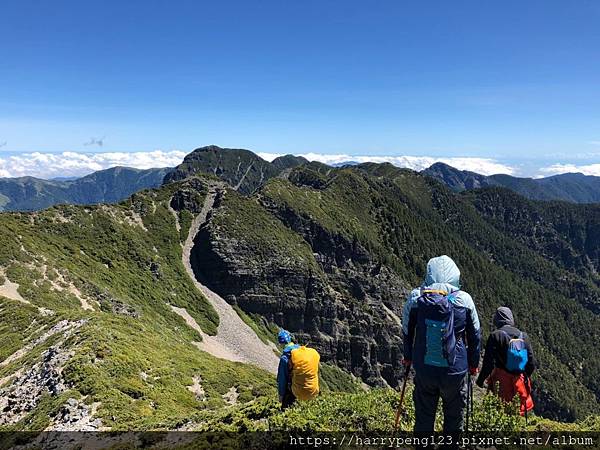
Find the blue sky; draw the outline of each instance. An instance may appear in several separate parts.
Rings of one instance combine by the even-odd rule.
[[[592,167],[600,160],[600,3],[593,1],[455,1],[451,2],[363,1],[129,1],[20,1],[2,2],[0,17],[0,174],[14,175],[9,158],[34,153],[92,152],[109,153],[185,152],[205,144],[247,148],[266,153],[307,153],[373,156],[405,156],[492,159],[523,175],[537,175],[541,169],[559,165],[577,168]],[[83,145],[103,136],[103,145]]]

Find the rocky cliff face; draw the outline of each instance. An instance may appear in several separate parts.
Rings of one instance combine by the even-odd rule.
[[[323,361],[337,364],[372,385],[395,385],[400,377],[401,335],[399,312],[407,287],[396,274],[375,261],[361,245],[326,230],[317,223],[298,216],[291,211],[279,210],[272,205],[266,207],[253,199],[243,198],[229,190],[217,200],[212,220],[198,233],[192,253],[192,266],[200,278],[228,301],[250,314],[260,314],[266,321],[291,330],[299,343],[308,343],[320,351]],[[252,239],[244,240],[239,234],[233,235],[227,223],[228,218],[237,216],[241,221],[248,214],[252,214],[265,234],[273,238],[272,246],[265,245],[259,253]],[[302,236],[297,242],[288,243],[292,235]]]

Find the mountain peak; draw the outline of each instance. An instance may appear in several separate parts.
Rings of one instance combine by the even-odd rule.
[[[455,191],[460,191],[488,186],[494,184],[489,181],[487,177],[470,171],[463,171],[442,162],[437,162],[421,172],[424,174],[437,179],[442,182]]]
[[[222,147],[213,144],[205,146],[199,147],[193,150],[191,153],[204,152],[217,152],[235,150],[243,150],[241,149],[222,148]],[[248,150],[244,150],[248,152],[250,151]]]
[[[181,180],[196,174],[210,174],[218,177],[243,194],[250,194],[263,185],[266,181],[279,175],[284,171],[308,162],[305,158],[289,155],[281,156],[270,162],[265,160],[250,150],[241,149],[224,148],[214,145],[197,148],[185,157],[183,162],[165,177],[164,183],[168,183]]]
[[[278,168],[283,170],[299,166],[305,164],[309,163],[309,160],[303,157],[290,154],[286,154],[288,155],[281,156],[274,159],[271,163]]]

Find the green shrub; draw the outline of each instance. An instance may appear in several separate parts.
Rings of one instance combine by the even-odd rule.
[[[524,429],[525,423],[524,419],[519,415],[519,400],[517,396],[512,403],[506,403],[498,397],[494,395],[485,395],[481,401],[475,402],[470,427],[470,431],[490,431],[507,432],[518,431]]]
[[[361,392],[362,388],[360,383],[358,380],[348,373],[334,365],[326,363],[320,363],[319,378],[321,392],[325,393],[328,392],[348,392],[352,393]]]

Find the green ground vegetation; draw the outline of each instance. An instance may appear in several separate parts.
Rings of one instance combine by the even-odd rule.
[[[340,392],[324,394],[311,401],[300,403],[282,412],[274,399],[264,398],[226,410],[201,425],[198,429],[206,431],[272,431],[311,432],[352,431],[368,433],[389,433],[393,431],[395,416],[399,404],[400,396],[398,392],[390,389],[375,389],[367,392],[353,393]],[[558,431],[598,431],[598,417],[592,416],[579,422],[567,424],[530,415],[527,426],[524,418],[517,414],[516,404],[505,404],[496,397],[489,395],[476,398],[469,427],[471,431],[488,431],[508,432],[529,430]],[[408,387],[399,427],[399,431],[411,431],[414,424],[414,408],[412,400],[412,387]],[[440,406],[436,419],[436,430],[441,432],[442,416]]]

